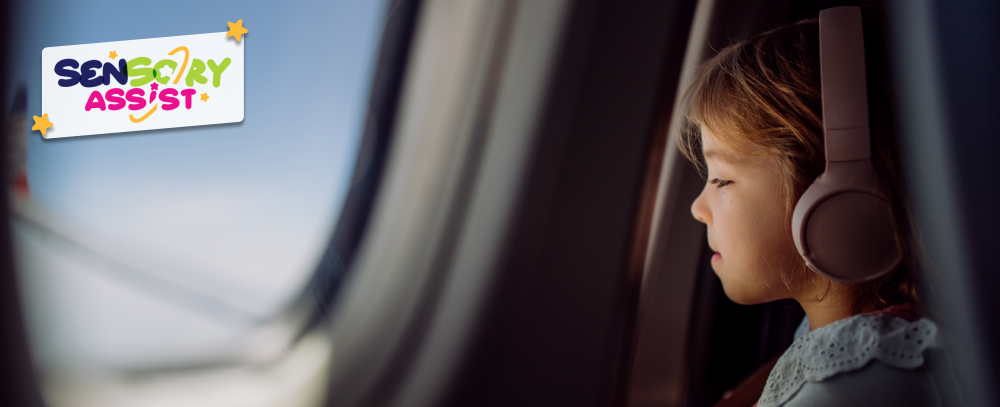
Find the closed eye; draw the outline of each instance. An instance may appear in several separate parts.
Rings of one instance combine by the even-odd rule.
[[[730,180],[724,180],[716,178],[710,181],[711,184],[717,186],[717,188],[721,188],[731,184],[734,182]]]

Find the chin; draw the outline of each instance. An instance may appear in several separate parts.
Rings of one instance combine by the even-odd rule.
[[[774,297],[773,293],[765,292],[768,290],[753,289],[757,287],[747,287],[745,283],[735,283],[731,282],[727,284],[727,279],[721,277],[723,288],[726,295],[732,302],[742,305],[753,305],[765,303],[780,299]]]
[[[751,295],[738,291],[734,293],[729,290],[725,290],[725,286],[724,288],[725,294],[729,299],[735,303],[742,305],[754,305],[769,302],[769,300],[764,299]]]

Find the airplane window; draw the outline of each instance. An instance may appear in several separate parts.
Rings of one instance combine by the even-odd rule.
[[[81,372],[155,371],[195,366],[209,366],[270,357],[298,334],[294,328],[261,330],[279,323],[306,288],[324,255],[336,222],[352,183],[365,121],[370,84],[387,1],[354,0],[331,2],[119,2],[111,4],[49,0],[15,2],[12,7],[12,39],[3,106],[15,122],[6,127],[11,147],[12,232],[26,318],[34,361],[46,378]],[[224,32],[237,20],[242,20],[245,61],[244,119],[240,122],[44,140],[32,127],[32,116],[42,115],[42,49],[49,47]]]

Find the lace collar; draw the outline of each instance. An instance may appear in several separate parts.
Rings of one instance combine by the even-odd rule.
[[[937,346],[937,326],[929,320],[922,318],[912,322],[888,313],[877,314],[863,314],[838,321],[798,337],[778,361],[768,378],[764,391],[758,403],[758,407],[778,406],[792,398],[807,381],[820,382],[839,373],[862,368],[873,359],[897,368],[914,369],[924,364],[923,350]]]

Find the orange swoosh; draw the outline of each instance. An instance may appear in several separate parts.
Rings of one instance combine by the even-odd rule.
[[[185,46],[180,46],[173,50],[167,55],[173,55],[179,51],[185,51],[185,57],[179,71],[175,76],[174,82],[172,83],[176,85],[179,81],[185,70],[188,63],[189,57],[189,49]]]
[[[153,113],[157,110],[158,104],[157,104],[144,115],[141,118],[137,119],[131,114],[129,116],[130,120],[134,123],[138,123],[143,121],[147,118]]]

